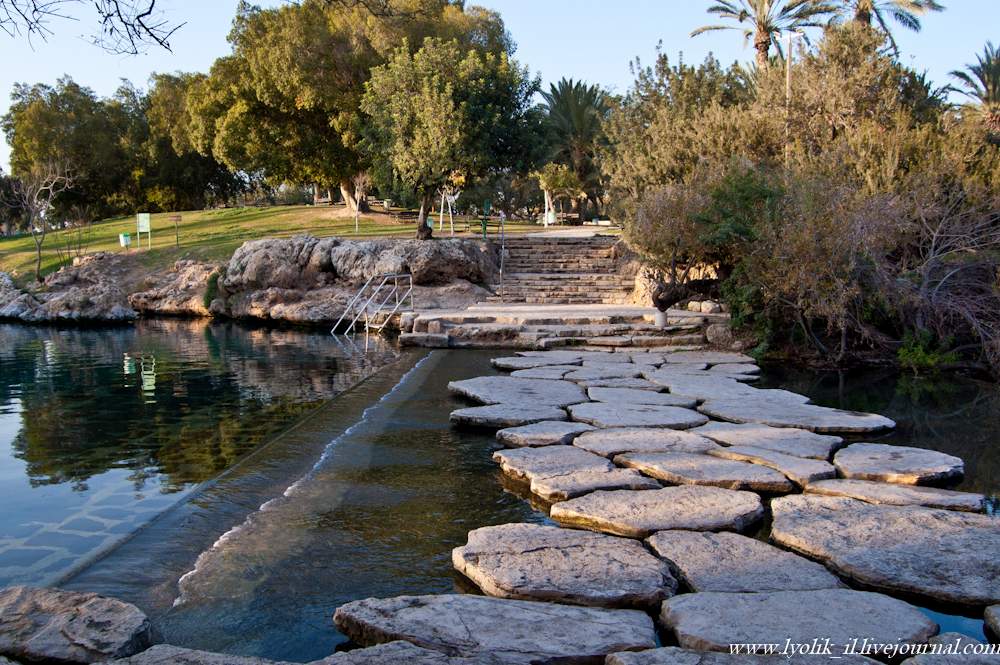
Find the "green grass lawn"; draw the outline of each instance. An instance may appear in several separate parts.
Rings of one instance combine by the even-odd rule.
[[[413,237],[415,230],[415,222],[398,223],[388,215],[382,214],[361,217],[359,232],[355,232],[353,217],[344,217],[342,208],[303,206],[277,206],[262,208],[241,208],[188,212],[182,213],[182,220],[179,224],[179,245],[175,245],[174,223],[169,219],[172,213],[152,214],[152,246],[148,249],[145,233],[139,248],[134,217],[112,219],[93,224],[85,242],[85,252],[90,253],[100,251],[123,252],[118,239],[119,233],[128,232],[132,235],[132,252],[152,271],[167,268],[180,258],[221,262],[227,260],[238,247],[247,240],[269,237],[285,237],[301,234],[354,238]],[[35,256],[34,242],[30,236],[0,240],[0,271],[10,272],[20,282],[29,281],[33,275]],[[67,262],[66,244],[77,234],[72,231],[59,231],[48,234],[43,247],[42,268],[44,275],[54,271]],[[507,223],[508,233],[534,232],[544,230],[539,225]],[[456,222],[456,235],[468,236],[465,222]],[[446,219],[444,229],[434,229],[437,236],[446,238],[450,230]],[[56,250],[63,247],[62,255]]]

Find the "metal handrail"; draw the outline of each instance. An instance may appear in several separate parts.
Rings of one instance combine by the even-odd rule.
[[[407,273],[378,275],[372,276],[359,290],[351,300],[331,332],[335,334],[341,323],[354,312],[355,306],[364,296],[375,279],[381,278],[381,280],[355,314],[347,328],[348,332],[353,329],[364,315],[366,331],[374,329],[379,333],[383,330],[394,315],[409,297],[410,309],[414,308],[412,275]],[[372,325],[372,320],[379,316],[395,295],[395,304],[392,309],[385,317],[381,324],[376,327]],[[393,280],[392,287],[384,299],[379,302],[375,308],[374,312],[370,310],[372,304],[388,284],[389,280]],[[409,284],[404,294],[400,295],[400,279],[406,279]]]
[[[348,303],[343,312],[335,324],[331,332],[331,333],[335,333],[339,326],[352,310],[354,306],[371,283],[376,277],[376,275],[372,275],[365,283]]]

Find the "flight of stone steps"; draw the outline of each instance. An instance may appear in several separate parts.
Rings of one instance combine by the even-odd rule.
[[[494,295],[487,300],[494,303],[559,305],[568,304],[622,304],[627,303],[634,284],[633,278],[618,274],[614,255],[617,238],[613,236],[569,237],[513,236],[506,239],[503,284],[493,284]]]

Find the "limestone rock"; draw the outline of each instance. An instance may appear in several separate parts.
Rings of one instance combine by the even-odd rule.
[[[754,359],[743,354],[727,352],[713,351],[681,351],[679,352],[664,354],[664,362],[674,364],[705,363],[709,365],[728,364],[755,364]]]
[[[530,491],[548,501],[562,501],[598,489],[657,489],[660,485],[634,471],[617,469],[606,459],[572,446],[551,446],[538,448],[527,448],[499,451],[492,458],[499,463],[503,472],[513,478],[530,483]]]
[[[368,645],[402,639],[420,646],[455,656],[478,657],[489,655],[504,663],[547,665],[596,662],[607,653],[652,648],[656,642],[653,624],[646,614],[637,610],[587,608],[541,602],[502,599],[464,595],[403,596],[385,599],[369,599],[351,602],[337,609],[333,619],[339,630],[358,644]]]
[[[211,314],[204,301],[209,278],[214,274],[219,274],[219,266],[188,260],[182,260],[175,263],[172,271],[159,281],[154,288],[134,293],[128,296],[128,302],[136,311],[154,314],[197,316],[207,316]]]
[[[793,490],[793,486],[783,474],[763,466],[728,460],[707,455],[678,452],[660,452],[656,453],[627,453],[613,458],[617,465],[638,470],[648,476],[676,485],[692,485],[711,486],[734,490],[746,490],[771,493],[786,493]]]
[[[756,364],[734,363],[724,363],[711,366],[709,371],[715,373],[720,373],[732,375],[755,375],[760,373],[760,369]]]
[[[816,481],[835,478],[837,473],[834,466],[824,461],[792,456],[765,449],[748,446],[735,446],[726,448],[720,448],[709,453],[714,456],[725,459],[747,462],[771,468],[783,474],[800,487],[804,487]]]
[[[606,378],[602,379],[584,380],[575,382],[582,387],[587,388],[621,388],[659,392],[664,391],[664,387],[641,378]]]
[[[555,421],[568,419],[566,412],[560,408],[542,405],[534,406],[522,404],[496,404],[484,406],[464,408],[453,411],[450,415],[451,422],[460,425],[500,429],[520,426],[543,421]]]
[[[87,663],[130,656],[148,647],[152,643],[153,633],[149,619],[134,605],[95,594],[72,592],[55,589],[16,586],[0,590],[0,655],[31,661],[56,661],[68,663]]]
[[[657,531],[669,529],[684,529],[701,531],[732,530],[742,531],[760,519],[764,513],[760,497],[754,493],[701,486],[680,486],[655,490],[633,491],[629,490],[599,491],[555,505],[551,511],[551,518],[562,525],[635,538],[643,538]]]
[[[995,605],[986,609],[984,617],[985,623],[994,636],[1000,636],[1000,605]]]
[[[562,379],[568,372],[579,369],[579,367],[571,365],[553,365],[551,366],[544,366],[527,369],[516,370],[511,373],[511,377],[537,379],[558,380]]]
[[[563,421],[545,421],[528,425],[500,430],[496,434],[497,440],[508,447],[532,447],[570,444],[579,434],[596,429],[592,426],[582,423]]]
[[[687,588],[696,592],[714,591],[735,593],[842,588],[839,579],[820,564],[752,538],[733,533],[707,533],[687,531],[660,531],[646,540],[656,554],[669,562],[679,581]]]
[[[470,531],[467,544],[454,549],[452,559],[456,569],[474,582],[487,594],[498,597],[606,607],[651,607],[675,593],[677,585],[666,564],[652,555],[637,541],[583,531],[530,524],[507,524]]]
[[[563,367],[564,366],[571,366],[575,369],[581,369],[575,365],[579,365],[579,361],[573,362],[568,359],[558,358],[554,358],[550,356],[513,356],[509,357],[492,358],[491,364],[498,369],[507,370],[522,370],[553,366]]]
[[[643,405],[629,405],[618,403],[593,402],[572,405],[569,409],[571,419],[603,428],[622,427],[663,427],[677,429],[685,429],[699,426],[708,422],[708,418],[695,411],[678,407]]]
[[[833,462],[843,477],[850,479],[868,480],[911,485],[941,484],[960,480],[964,474],[964,463],[960,458],[935,451],[913,447],[874,443],[856,443],[838,451]]]
[[[169,645],[155,645],[136,655],[108,662],[104,665],[290,665],[292,664],[253,657],[237,656],[183,648]]]
[[[754,423],[780,427],[794,427],[821,433],[843,432],[865,433],[895,428],[894,421],[876,414],[853,412],[791,401],[777,400],[765,394],[773,391],[761,391],[736,399],[708,399],[698,410],[716,419],[742,423]]]
[[[640,452],[671,452],[704,453],[720,447],[709,439],[693,434],[694,430],[678,430],[634,427],[632,428],[615,428],[599,429],[582,434],[573,442],[575,446],[596,454],[611,458],[623,453]]]
[[[774,451],[782,454],[827,461],[837,449],[843,445],[843,439],[838,436],[824,435],[797,428],[780,428],[751,423],[742,424],[719,422],[712,422],[690,431],[728,446],[750,446]]]
[[[548,502],[564,501],[598,490],[614,490],[618,489],[639,490],[659,489],[662,485],[656,481],[630,469],[613,468],[609,470],[586,469],[571,471],[565,474],[535,478],[530,482],[530,491]]]
[[[448,655],[439,651],[422,648],[405,641],[394,641],[370,647],[344,652],[336,653],[322,660],[313,662],[309,665],[385,665],[389,664],[424,665],[502,665],[503,661],[486,654],[468,658]]]
[[[843,479],[822,480],[811,484],[806,489],[806,493],[854,498],[868,503],[903,506],[908,505],[972,512],[983,512],[986,498],[980,494],[955,491],[930,487],[902,485],[863,480]]]
[[[938,653],[930,652],[917,655],[902,661],[901,665],[997,665],[1000,661],[1000,653],[985,653],[991,647],[979,641],[958,633],[943,633],[930,639],[928,643],[933,648],[939,649]]]
[[[790,657],[780,655],[767,656],[700,651],[673,647],[661,647],[661,648],[638,652],[627,652],[612,654],[606,659],[606,665],[786,665]],[[823,665],[829,663],[830,657],[822,655],[805,655],[794,656],[795,665]],[[839,658],[837,663],[847,665],[877,665],[877,661],[861,656],[853,655]]]
[[[517,378],[508,376],[483,376],[465,380],[449,382],[448,387],[451,392],[485,404],[521,404],[537,406],[553,406],[562,407],[587,401],[587,397],[582,388],[571,382],[534,379]]]
[[[1000,547],[1000,522],[991,516],[911,506],[879,506],[847,498],[810,495],[785,496],[772,502],[773,523],[771,537],[775,542],[820,561],[839,574],[872,588],[915,595],[958,605],[979,606],[1000,602],[1000,564],[995,555]]]
[[[662,625],[675,635],[680,646],[693,649],[729,652],[731,644],[756,643],[809,643],[814,639],[830,639],[833,652],[842,652],[845,646],[862,635],[877,643],[892,644],[899,642],[924,643],[937,632],[937,625],[911,604],[880,594],[844,589],[821,589],[817,590],[734,594],[711,592],[679,595],[664,602],[660,617]]]
[[[638,378],[642,373],[645,366],[641,366],[635,365],[629,362],[625,362],[618,365],[609,364],[602,367],[582,367],[565,375],[564,379],[570,381],[589,381],[602,379],[625,378]]]
[[[729,347],[735,340],[732,330],[728,324],[718,323],[707,325],[705,332],[706,339],[710,345],[717,347]]]
[[[638,405],[672,406],[686,408],[693,408],[697,405],[697,401],[689,398],[646,390],[639,390],[623,388],[595,387],[588,389],[587,393],[590,399],[599,402],[608,402]]]

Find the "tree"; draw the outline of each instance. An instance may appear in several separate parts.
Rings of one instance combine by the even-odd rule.
[[[135,55],[144,51],[148,46],[155,45],[170,50],[169,38],[184,24],[177,24],[164,18],[156,8],[156,0],[93,0],[86,2],[79,0],[0,0],[0,30],[12,37],[24,36],[29,40],[34,37],[45,39],[52,34],[49,23],[52,19],[64,19],[72,6],[90,5],[97,21],[97,28],[91,39],[95,44],[113,53]]]
[[[483,53],[475,49],[463,50],[458,41],[427,37],[420,50],[412,54],[406,44],[400,47],[386,64],[373,69],[361,103],[368,127],[366,142],[367,152],[374,165],[376,179],[387,184],[394,181],[415,194],[420,202],[417,236],[429,238],[432,231],[426,221],[432,197],[456,173],[471,179],[517,165],[526,150],[521,141],[526,128],[531,99],[539,85],[505,53]]]
[[[931,11],[941,11],[945,8],[934,0],[842,0],[844,10],[857,22],[864,25],[871,25],[874,21],[887,36],[893,49],[898,57],[898,48],[890,29],[887,17],[891,18],[904,27],[918,33],[922,27],[918,16]]]
[[[50,216],[53,200],[60,194],[73,186],[73,177],[69,168],[65,163],[52,163],[35,166],[32,170],[19,176],[13,184],[12,198],[5,203],[9,206],[19,209],[24,216],[36,247],[35,280],[41,282],[42,247],[50,228]]]
[[[974,101],[977,114],[981,115],[988,130],[995,135],[1000,135],[1000,52],[991,42],[987,42],[982,54],[977,57],[977,63],[966,65],[966,71],[956,70],[949,73],[958,80],[963,88],[962,93]]]
[[[709,31],[734,29],[743,31],[745,40],[752,43],[756,51],[756,61],[759,68],[766,68],[769,62],[769,52],[772,45],[776,43],[780,54],[781,48],[777,41],[783,32],[796,31],[809,27],[817,27],[823,24],[822,19],[837,10],[833,3],[819,0],[714,0],[714,4],[707,9],[708,13],[715,14],[721,19],[733,21],[738,25],[710,25],[701,27],[691,32],[692,37]]]
[[[554,202],[564,198],[576,199],[583,194],[583,186],[577,174],[566,164],[550,163],[533,174],[544,194],[545,202],[545,223],[548,223],[548,212],[554,210]]]
[[[600,169],[598,163],[598,155],[605,138],[602,125],[608,109],[604,94],[597,85],[587,85],[581,81],[568,80],[564,78],[556,84],[551,84],[548,92],[542,92],[547,112],[547,123],[551,145],[550,159],[568,165],[574,173],[579,183],[577,189],[582,189],[590,200],[597,204],[601,195]]]

